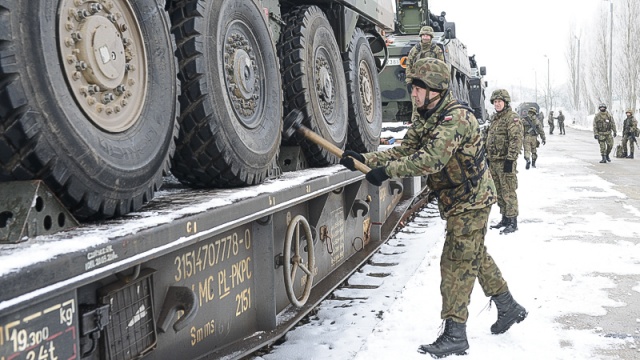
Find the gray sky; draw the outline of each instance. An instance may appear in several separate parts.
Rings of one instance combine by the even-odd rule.
[[[475,54],[479,65],[487,68],[486,79],[491,87],[506,87],[519,86],[534,88],[536,77],[539,90],[547,85],[547,65],[549,65],[549,76],[552,88],[567,81],[568,68],[566,57],[570,27],[574,26],[578,34],[586,33],[583,29],[594,30],[588,25],[596,23],[596,15],[599,10],[609,19],[609,0],[541,0],[533,1],[511,0],[429,0],[429,5],[432,12],[438,14],[445,10],[447,20],[456,23],[456,35],[467,46],[469,55]],[[588,35],[580,35],[582,49]],[[597,31],[609,31],[607,28]]]

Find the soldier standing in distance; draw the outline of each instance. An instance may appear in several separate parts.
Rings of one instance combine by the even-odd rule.
[[[553,134],[554,126],[554,122],[553,111],[551,111],[550,110],[548,119],[549,129],[549,134],[551,135]]]
[[[602,157],[600,163],[612,162],[609,156],[613,147],[613,140],[617,135],[615,123],[611,115],[607,110],[607,106],[603,103],[599,105],[599,112],[594,117],[593,124],[594,138],[599,141],[600,153]],[[611,134],[613,131],[613,138]]]
[[[411,49],[407,57],[406,68],[406,74],[410,74],[416,61],[425,58],[435,58],[444,61],[444,57],[442,49],[437,45],[432,42],[434,34],[432,27],[428,26],[423,26],[419,32],[420,42]],[[416,110],[416,106],[412,99],[412,115],[411,120],[413,121],[419,116]],[[410,93],[410,87],[411,82],[409,76],[405,76],[405,80]]]
[[[632,109],[628,109],[626,112],[627,117],[623,123],[623,131],[622,146],[624,151],[627,155],[626,158],[633,159],[634,157],[634,145],[638,146],[637,145],[637,138],[639,134],[638,125],[637,120],[634,118]],[[627,152],[627,142],[629,142],[629,152]]]
[[[546,138],[542,127],[537,118],[537,111],[535,107],[530,107],[526,116],[523,120],[524,134],[524,157],[526,161],[526,169],[528,170],[532,164],[535,169],[536,165],[536,161],[538,157],[537,153],[538,141],[538,136],[540,136],[542,140],[542,144],[546,145]]]
[[[499,228],[506,227],[500,232],[506,234],[511,233],[517,230],[518,203],[516,191],[518,186],[516,161],[523,146],[523,124],[517,113],[510,106],[510,96],[506,89],[498,89],[493,92],[490,99],[496,111],[490,121],[486,144],[491,173],[495,183],[498,197],[497,201],[502,217],[500,222],[490,228]]]
[[[558,129],[560,134],[562,135],[566,135],[565,130],[564,123],[565,117],[560,109],[558,117],[556,118],[558,123]]]
[[[460,105],[449,92],[450,71],[449,66],[440,60],[428,58],[418,60],[410,76],[412,83],[412,96],[415,100],[420,117],[412,123],[400,145],[387,150],[361,154],[347,149],[340,162],[346,167],[354,171],[354,158],[373,168],[365,177],[373,185],[380,186],[386,179],[398,177],[427,175],[428,188],[436,195],[441,216],[446,220],[446,232],[444,246],[440,261],[442,306],[441,317],[444,321],[444,331],[433,344],[419,346],[418,351],[437,357],[464,354],[469,347],[466,334],[466,324],[471,293],[477,277],[484,294],[494,301],[498,310],[498,320],[489,328],[494,335],[506,332],[512,325],[525,319],[528,311],[514,300],[499,269],[485,247],[484,242],[491,205],[496,202],[496,190],[485,157],[485,152],[478,122],[470,108]]]

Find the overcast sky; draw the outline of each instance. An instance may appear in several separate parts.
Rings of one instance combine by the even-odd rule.
[[[501,0],[429,0],[430,9],[435,15],[445,11],[447,20],[456,23],[457,37],[467,46],[469,55],[475,54],[479,65],[487,68],[487,78],[490,87],[506,87],[510,85],[534,88],[536,76],[539,88],[547,85],[547,59],[544,54],[549,56],[549,71],[552,87],[566,82],[568,70],[566,57],[570,27],[575,26],[577,33],[582,34],[582,41],[586,41],[587,31],[608,31],[608,29],[586,28],[596,22],[597,12],[602,12],[609,17],[609,0],[547,0],[525,1]]]

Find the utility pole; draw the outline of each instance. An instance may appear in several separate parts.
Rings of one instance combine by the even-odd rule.
[[[548,74],[547,83],[547,96],[545,99],[546,104],[548,107],[547,111],[550,112],[552,108],[551,100],[550,85],[550,59],[546,54],[543,56],[547,58],[547,76]]]
[[[613,103],[612,94],[613,90],[612,85],[612,66],[613,68],[612,58],[613,42],[612,44],[613,22],[613,0],[610,0],[610,43],[609,66],[609,87],[610,91],[609,98],[609,107],[610,105],[612,109],[613,107]]]
[[[576,75],[574,89],[574,104],[577,111],[579,109],[580,95],[579,97],[580,84],[579,79],[580,81],[579,75],[580,77],[580,38],[576,36],[575,37],[577,40],[577,58]]]

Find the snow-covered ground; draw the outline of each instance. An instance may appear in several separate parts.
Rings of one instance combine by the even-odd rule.
[[[640,160],[614,159],[612,164],[599,164],[598,146],[590,132],[569,127],[566,136],[547,135],[547,145],[539,149],[538,169],[524,170],[524,160],[519,161],[519,231],[503,236],[496,230],[489,230],[485,244],[504,274],[514,298],[529,310],[528,318],[502,335],[491,335],[489,328],[496,318],[496,310],[477,283],[472,296],[467,327],[470,349],[464,359],[546,360],[555,359],[640,359],[640,192]],[[254,356],[254,360],[325,359],[429,359],[415,350],[420,344],[431,343],[437,338],[442,322],[440,318],[439,260],[444,238],[444,224],[431,204],[376,254],[371,262],[349,280],[349,286],[337,290],[332,299],[324,301],[306,324],[299,326],[287,334],[286,341],[273,347],[270,352]],[[489,222],[496,223],[500,216],[495,204]]]

